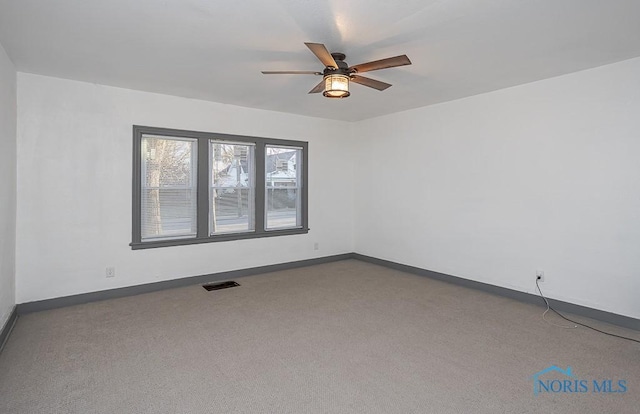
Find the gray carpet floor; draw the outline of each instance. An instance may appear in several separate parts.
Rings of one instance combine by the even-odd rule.
[[[640,344],[613,338],[584,329],[563,329],[548,325],[540,318],[543,308],[354,260],[236,279],[243,286],[212,292],[194,286],[34,313],[20,317],[0,357],[0,413],[489,413],[640,413]],[[571,366],[576,379],[626,379],[627,393],[533,393],[533,374],[553,364],[563,368]],[[582,318],[581,320],[616,333],[640,338],[640,333]],[[549,379],[563,379],[552,372]]]

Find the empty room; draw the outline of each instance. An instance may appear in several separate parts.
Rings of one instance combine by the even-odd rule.
[[[408,0],[404,1],[270,0],[0,0],[0,413],[638,413],[640,405],[640,4],[637,0]]]

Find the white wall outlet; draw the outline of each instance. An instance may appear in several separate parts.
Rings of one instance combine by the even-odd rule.
[[[544,271],[542,270],[536,270],[536,280],[539,282],[544,282],[545,278]]]
[[[320,243],[316,242],[314,244],[314,250],[319,250],[319,244]]]
[[[107,278],[111,278],[115,277],[115,267],[107,267],[106,270],[106,276]]]

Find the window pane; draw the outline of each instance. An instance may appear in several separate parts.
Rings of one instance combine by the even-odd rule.
[[[293,228],[301,227],[301,192],[302,150],[296,147],[266,146],[265,175],[266,195],[265,199],[266,225],[267,229]]]
[[[142,172],[141,203],[141,240],[169,238],[195,237],[197,232],[196,213],[196,169],[197,141],[188,139],[159,137],[144,135],[141,142]]]
[[[211,178],[210,229],[211,234],[255,231],[254,212],[255,184],[254,145],[243,143],[231,143],[224,141],[210,141],[210,155],[212,170]]]

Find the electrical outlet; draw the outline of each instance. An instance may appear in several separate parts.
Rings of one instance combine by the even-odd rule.
[[[111,278],[115,277],[115,267],[107,267],[106,270],[106,276],[107,278]]]
[[[545,278],[544,271],[542,270],[536,270],[536,280],[539,282],[544,282]]]
[[[314,244],[314,250],[319,250],[319,244],[320,243],[316,242]]]

